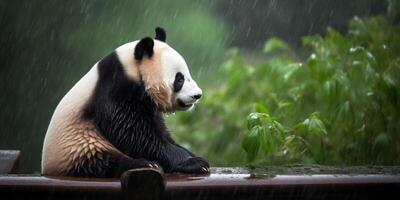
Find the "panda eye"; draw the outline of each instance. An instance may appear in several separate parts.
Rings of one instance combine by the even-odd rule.
[[[184,82],[184,75],[182,73],[178,72],[179,73],[176,73],[175,79],[173,84],[174,90],[174,92],[178,92],[182,89]]]

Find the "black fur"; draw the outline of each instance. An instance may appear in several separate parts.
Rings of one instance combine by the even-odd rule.
[[[74,163],[75,165],[71,170],[68,175],[72,176],[85,177],[113,177],[115,176],[110,174],[115,172],[112,172],[111,173],[110,167],[112,166],[116,166],[116,158],[113,157],[107,154],[104,154],[102,159],[96,159],[96,162],[90,162],[87,160],[83,159],[76,163]],[[118,170],[113,170],[116,172]]]
[[[202,167],[209,167],[208,163],[203,159],[195,157],[192,153],[175,143],[172,139],[164,123],[164,120],[161,112],[157,110],[155,104],[147,93],[143,82],[131,80],[124,74],[122,65],[119,61],[115,52],[102,59],[98,64],[99,78],[94,93],[85,110],[83,115],[84,119],[89,120],[94,123],[107,140],[123,153],[134,159],[144,159],[157,162],[161,165],[165,172],[208,173],[202,171]]]
[[[154,52],[153,47],[154,47],[154,43],[153,39],[149,37],[144,37],[146,38],[141,39],[138,43],[135,48],[135,54],[134,52],[135,59],[139,61],[141,60],[146,56],[149,58],[151,58]]]
[[[184,80],[184,75],[182,73],[178,72],[175,77],[174,84],[173,82],[174,92],[178,92],[182,89],[185,79]]]
[[[166,40],[166,33],[164,29],[160,27],[157,27],[155,30],[156,35],[155,38],[156,39],[160,41],[165,42]]]
[[[121,155],[102,153],[102,159],[91,158],[95,160],[87,160],[83,159],[76,163],[75,165],[69,173],[69,175],[73,176],[84,177],[95,177],[99,178],[116,177],[120,177],[121,174],[127,170],[132,169],[138,168],[142,168],[157,167],[159,163],[149,161],[145,159],[134,159]]]

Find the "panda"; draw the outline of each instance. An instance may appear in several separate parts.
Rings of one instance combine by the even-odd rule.
[[[50,122],[44,141],[42,154],[41,173],[47,176],[111,177],[119,177],[125,170],[140,168],[157,168],[169,173],[209,174],[209,163],[205,159],[196,156],[188,150],[173,141],[164,122],[163,113],[190,110],[202,95],[202,91],[191,77],[186,62],[178,52],[165,43],[166,35],[164,29],[157,27],[155,39],[148,37],[121,46],[95,64],[72,88],[62,99],[56,108]]]

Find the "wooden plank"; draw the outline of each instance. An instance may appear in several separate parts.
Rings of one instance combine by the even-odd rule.
[[[0,150],[0,174],[4,174],[17,173],[18,171],[18,166],[19,162],[20,152],[19,150]]]
[[[163,199],[205,199],[209,200],[218,199],[263,199],[267,198],[274,199],[338,199],[342,198],[349,199],[375,199],[390,194],[395,195],[396,199],[400,193],[400,176],[386,175],[359,175],[355,176],[347,175],[280,175],[269,177],[253,177],[247,174],[213,174],[208,177],[181,177],[177,179],[176,177],[169,177]]]
[[[5,176],[0,176],[0,195],[1,199],[44,199],[100,199],[122,199],[122,193],[120,181],[117,179],[92,179],[82,178],[60,177],[50,177],[26,175],[21,175],[17,176],[13,175],[9,175]]]
[[[374,174],[354,175],[326,174],[304,175],[288,175],[254,174],[243,172],[225,173],[225,170],[220,170],[213,168],[213,173],[209,176],[193,176],[171,175],[165,176],[166,183],[164,192],[162,192],[161,199],[205,199],[209,200],[218,199],[265,199],[269,198],[274,199],[378,199],[382,198],[389,199],[397,199],[400,194],[400,175],[394,174]],[[157,192],[157,187],[153,187],[153,182],[150,186],[142,181],[134,181],[125,188],[121,190],[121,182],[117,179],[95,179],[35,176],[29,175],[23,176],[8,175],[4,176],[0,176],[0,198],[9,199],[43,198],[52,199],[124,199],[123,191],[133,192],[133,194],[125,196],[129,199],[135,196],[138,184],[146,185],[146,192],[154,197]]]

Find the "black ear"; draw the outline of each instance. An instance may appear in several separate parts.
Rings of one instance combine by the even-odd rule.
[[[156,35],[155,38],[156,39],[160,41],[165,42],[166,40],[166,33],[164,29],[160,27],[157,27],[155,30]]]
[[[154,45],[154,43],[153,39],[149,37],[144,37],[146,38],[141,39],[136,46],[135,49],[134,56],[135,54],[135,59],[140,61],[141,60],[142,60],[144,56],[147,56],[148,58],[152,57],[153,53],[154,53],[153,49]]]

